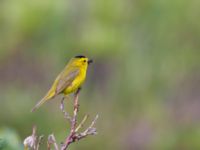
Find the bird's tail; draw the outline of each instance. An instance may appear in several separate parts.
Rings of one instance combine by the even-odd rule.
[[[46,96],[39,101],[32,109],[31,112],[33,112],[37,109],[43,104],[47,101],[53,98],[55,94],[54,92],[49,91]]]

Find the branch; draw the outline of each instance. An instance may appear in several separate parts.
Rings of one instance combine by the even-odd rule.
[[[89,127],[83,132],[79,133],[75,135],[77,140],[79,140],[89,135],[96,135],[97,133],[96,128],[94,126],[98,118],[98,115],[96,115],[96,116]]]
[[[72,121],[72,119],[68,112],[65,111],[64,107],[64,103],[65,97],[63,97],[61,101],[60,108],[64,115],[64,119],[65,117],[68,121],[69,119],[70,124]]]
[[[61,149],[62,150],[66,150],[69,146],[70,144],[79,140],[89,135],[94,135],[98,132],[96,132],[96,128],[93,127],[96,122],[97,118],[98,120],[98,114],[92,122],[90,126],[83,132],[82,133],[78,133],[78,132],[83,126],[85,122],[88,118],[88,115],[86,115],[78,126],[79,127],[75,127],[77,126],[77,116],[79,108],[78,98],[80,97],[78,97],[80,90],[79,88],[75,94],[74,101],[74,107],[73,116],[71,120],[70,121],[71,128],[70,129],[70,133],[65,140],[64,144],[62,144]],[[61,104],[62,105],[63,105],[62,101]],[[61,107],[59,108],[63,108],[65,107]],[[63,109],[61,109],[62,111],[63,113]]]
[[[42,134],[41,137],[40,135],[36,146],[36,150],[39,150],[39,147],[44,136]]]
[[[51,150],[51,148],[50,148],[53,143],[55,150],[59,150],[58,146],[56,142],[56,140],[54,134],[52,134],[48,136],[47,147],[48,150]]]
[[[78,132],[79,129],[82,128],[87,119],[88,119],[89,115],[85,115],[83,119],[76,129],[75,128],[75,132]]]
[[[96,129],[94,126],[98,118],[98,115],[96,115],[96,116],[89,126],[89,127],[84,130],[83,132],[79,132],[80,129],[83,128],[84,125],[89,116],[87,115],[85,115],[81,122],[77,126],[77,117],[79,109],[79,104],[78,102],[80,89],[78,89],[74,96],[74,100],[73,107],[74,107],[73,112],[73,116],[70,116],[68,112],[65,111],[64,106],[64,102],[65,96],[61,101],[60,108],[66,119],[69,120],[70,126],[70,131],[69,135],[65,138],[65,140],[63,144],[61,144],[60,150],[67,150],[67,149],[71,143],[73,143],[88,136],[89,135],[96,135],[97,133]],[[27,137],[24,141],[24,144],[25,150],[31,149],[34,150],[39,150],[39,147],[43,138],[43,136],[39,136],[39,139],[38,136],[36,134],[36,126],[33,127],[32,135]],[[59,148],[55,138],[54,134],[52,134],[48,136],[47,145],[47,150],[51,150],[52,145],[53,146],[55,150],[59,150]]]
[[[39,150],[39,147],[41,143],[42,138],[43,140],[43,135],[39,136],[39,139],[36,134],[36,128],[37,130],[36,126],[33,126],[32,133],[32,135],[27,137],[24,141],[24,149],[27,150],[30,148],[31,149],[35,150]]]

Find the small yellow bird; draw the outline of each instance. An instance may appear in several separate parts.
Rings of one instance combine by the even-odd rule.
[[[47,93],[35,106],[32,110],[32,112],[34,111],[47,101],[62,93],[65,95],[67,95],[74,92],[79,89],[85,80],[87,72],[88,64],[92,63],[93,61],[82,55],[78,55],[71,59],[64,69],[57,77],[52,85],[50,89]]]

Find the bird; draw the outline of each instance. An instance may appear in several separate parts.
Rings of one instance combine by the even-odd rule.
[[[41,105],[50,100],[54,98],[58,95],[60,94],[64,94],[66,96],[77,91],[81,86],[84,82],[86,78],[87,73],[88,65],[93,62],[93,60],[86,57],[87,56],[82,55],[78,55],[74,57],[70,59],[70,60],[63,70],[56,78],[51,87],[45,96],[35,105],[31,111],[32,112],[39,108]]]

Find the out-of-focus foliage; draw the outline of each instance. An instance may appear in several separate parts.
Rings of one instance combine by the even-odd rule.
[[[7,128],[0,128],[0,150],[10,150],[21,149],[23,148],[22,145],[21,141],[18,135],[13,129]]]
[[[99,136],[86,139],[71,146],[71,149],[93,149],[97,150],[108,149],[142,150],[157,149],[171,150],[184,149],[200,149],[199,141],[200,137],[200,96],[199,92],[200,86],[200,22],[199,18],[200,12],[200,0],[170,0],[166,1],[160,0],[97,0],[93,1],[87,0],[49,0],[1,0],[0,5],[0,121],[0,126],[11,128],[17,131],[21,141],[30,134],[33,124],[37,125],[39,134],[47,135],[53,132],[59,142],[63,140],[69,127],[64,120],[62,114],[59,110],[59,98],[50,102],[34,113],[29,112],[34,105],[47,91],[55,77],[71,57],[78,54],[84,54],[94,59],[94,64],[90,66],[86,83],[83,87],[80,98],[80,119],[85,113],[94,114],[99,113],[100,117],[97,123]],[[69,100],[67,110],[72,110],[72,104]]]

